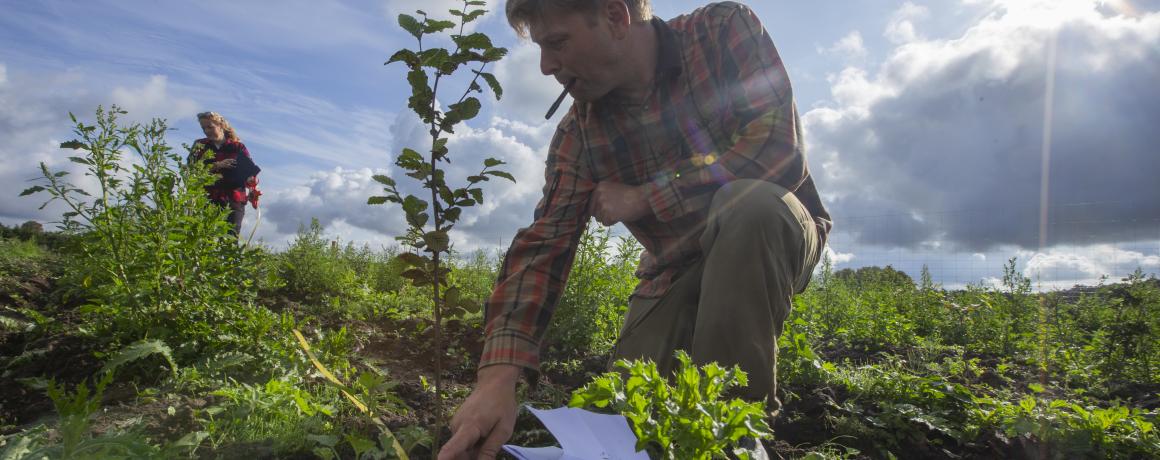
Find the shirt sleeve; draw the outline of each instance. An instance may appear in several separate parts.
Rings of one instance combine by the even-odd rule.
[[[692,203],[724,184],[738,178],[769,180],[795,192],[807,176],[803,152],[802,134],[787,72],[771,39],[751,9],[734,3],[733,12],[724,18],[715,44],[721,54],[718,67],[708,71],[721,81],[722,100],[729,105],[728,111],[738,121],[726,139],[719,139],[712,152],[697,152],[690,158],[681,162],[666,175],[648,185],[649,203],[658,219],[664,223],[698,209]]]
[[[533,223],[517,233],[504,259],[494,291],[485,305],[485,341],[479,367],[497,364],[515,364],[535,375],[539,368],[539,349],[554,309],[560,298],[575,255],[576,247],[590,217],[588,203],[595,184],[581,172],[575,160],[581,148],[580,140],[574,132],[559,128],[552,142],[546,167],[543,195],[535,210]]]

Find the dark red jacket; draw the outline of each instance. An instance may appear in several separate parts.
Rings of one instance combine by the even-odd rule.
[[[232,159],[236,160],[236,164],[232,167],[222,169],[218,171],[219,178],[214,184],[206,187],[210,200],[218,203],[237,202],[245,202],[247,198],[245,188],[247,180],[259,173],[260,169],[253,161],[247,149],[242,142],[225,140],[220,147],[214,147],[212,141],[203,138],[196,141],[187,160],[191,164],[195,161],[201,161],[207,165],[221,160]]]

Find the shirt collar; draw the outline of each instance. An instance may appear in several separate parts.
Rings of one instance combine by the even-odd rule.
[[[651,23],[657,33],[658,45],[657,49],[658,51],[656,73],[658,82],[667,78],[674,78],[680,75],[682,71],[682,63],[680,51],[678,46],[676,32],[663,20],[655,16],[651,19]]]

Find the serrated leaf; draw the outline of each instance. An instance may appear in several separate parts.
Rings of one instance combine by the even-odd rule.
[[[487,158],[484,162],[484,166],[488,168],[489,168],[501,165],[506,164],[505,162],[494,158]]]
[[[429,34],[433,34],[438,33],[451,28],[455,27],[456,24],[454,22],[446,20],[428,20],[427,24],[424,27],[424,32]]]
[[[501,99],[503,94],[503,90],[500,84],[494,75],[490,73],[485,72],[481,72],[480,75],[485,81],[494,93],[497,100]]]
[[[171,349],[163,342],[159,340],[141,340],[125,347],[120,350],[111,358],[106,363],[102,370],[104,372],[113,372],[122,365],[141,359],[154,354],[161,354],[165,359],[174,373],[176,373],[177,366],[173,358]]]
[[[482,304],[476,301],[464,298],[459,302],[458,306],[463,309],[469,313],[479,313],[482,309]]]
[[[26,196],[31,194],[40,192],[46,190],[43,186],[33,186],[22,191],[19,196]]]
[[[504,178],[514,182],[512,183],[516,182],[515,178],[509,173],[502,171],[487,171],[483,174],[491,175]]]
[[[396,259],[404,263],[410,267],[424,267],[429,261],[429,259],[421,255],[409,252],[405,252],[396,256]]]
[[[492,62],[497,61],[503,58],[508,53],[506,48],[495,47],[497,48],[491,48],[484,51],[483,56],[484,61],[488,62]]]
[[[461,214],[461,208],[457,207],[451,207],[444,211],[444,219],[450,222],[457,222]]]
[[[375,181],[387,186],[396,186],[396,182],[391,178],[387,176],[383,175],[375,175],[371,177],[375,180]]]
[[[395,62],[402,62],[412,67],[418,64],[419,61],[417,55],[412,51],[408,49],[404,49],[398,51],[391,56],[384,64],[385,65]]]
[[[461,36],[453,36],[453,40],[461,49],[476,49],[485,50],[492,47],[492,43],[489,37],[485,34],[478,32],[469,35]]]
[[[411,268],[400,274],[400,276],[411,281],[414,286],[419,287],[430,285],[429,273],[419,268]]]
[[[446,231],[433,231],[423,234],[423,240],[427,245],[428,249],[434,252],[443,252],[447,250],[450,242],[449,237]]]
[[[457,306],[460,301],[461,291],[458,287],[450,287],[444,291],[443,295],[444,305],[449,308],[452,307]]]
[[[417,39],[420,39],[423,33],[423,25],[415,18],[406,14],[399,14],[398,18],[398,22],[400,26]]]

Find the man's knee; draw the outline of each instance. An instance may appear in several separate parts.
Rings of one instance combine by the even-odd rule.
[[[725,184],[714,194],[711,213],[719,225],[740,226],[750,231],[775,226],[781,226],[799,219],[791,208],[787,200],[797,201],[790,191],[780,186],[767,181],[751,179],[740,179]]]

